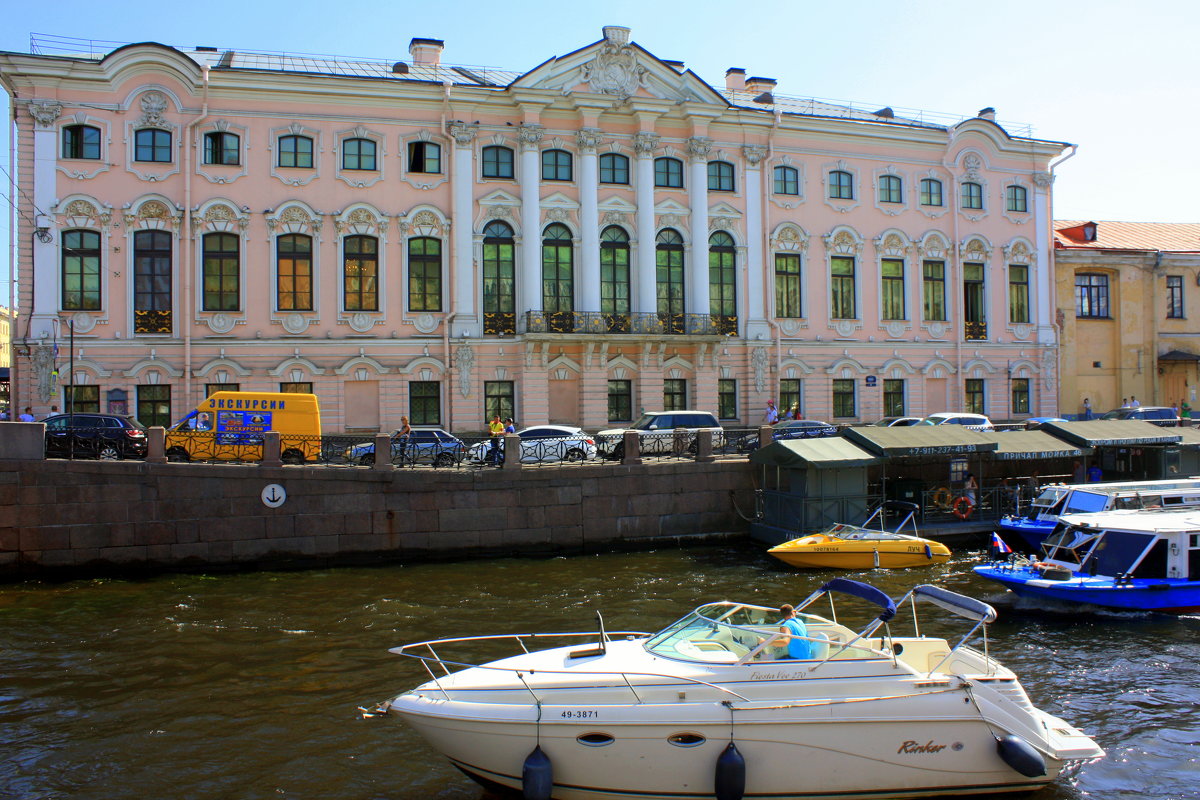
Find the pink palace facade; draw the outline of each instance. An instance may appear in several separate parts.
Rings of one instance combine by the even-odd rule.
[[[77,410],[128,411],[150,424],[168,424],[216,389],[315,391],[327,431],[392,430],[401,418],[467,432],[498,412],[524,423],[563,422],[598,430],[665,407],[713,410],[729,425],[759,423],[768,398],[838,424],[949,410],[979,411],[1001,420],[1057,412],[1057,375],[1050,246],[1052,162],[1068,145],[1007,134],[990,110],[948,127],[782,96],[773,81],[730,68],[720,88],[630,42],[627,28],[608,27],[602,40],[518,74],[441,64],[442,41],[413,38],[409,61],[392,64],[134,44],[95,57],[0,53],[0,77],[16,109],[18,308],[13,405],[44,413],[72,392]]]

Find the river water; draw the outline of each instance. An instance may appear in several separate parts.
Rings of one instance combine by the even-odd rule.
[[[769,605],[801,599],[829,575],[791,571],[751,544],[740,544],[551,559],[515,559],[282,573],[164,576],[139,581],[103,580],[0,586],[0,798],[7,800],[321,800],[480,799],[482,791],[445,762],[395,717],[362,719],[355,707],[383,700],[424,680],[420,666],[386,652],[397,644],[440,636],[594,629],[594,610],[602,610],[609,630],[656,630],[707,600],[738,599]],[[981,553],[961,553],[946,564],[923,570],[853,574],[897,596],[917,582],[932,582],[997,604],[1001,619],[991,627],[991,652],[1016,671],[1036,704],[1084,728],[1109,754],[1034,796],[1035,800],[1171,799],[1200,797],[1200,650],[1197,617],[1057,614],[1021,605],[969,572]]]

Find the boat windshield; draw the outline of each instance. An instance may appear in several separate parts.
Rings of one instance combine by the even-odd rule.
[[[1083,562],[1091,548],[1101,537],[1098,531],[1073,528],[1065,525],[1060,527],[1043,542],[1043,551],[1047,559],[1072,565],[1077,568]]]
[[[1066,501],[1062,514],[1098,512],[1106,509],[1111,498],[1111,493],[1086,491],[1077,489],[1072,491]]]
[[[1040,514],[1047,513],[1066,493],[1066,489],[1062,487],[1045,487],[1037,497],[1032,500],[1028,515],[1029,519],[1037,519]]]
[[[735,663],[781,631],[778,609],[726,602],[704,605],[651,637],[644,646],[649,653],[669,658],[711,663]],[[849,641],[853,634],[848,629],[817,616],[800,613],[798,617],[806,624],[810,639],[827,644],[824,648],[814,647],[814,658],[825,656],[832,643]],[[878,657],[875,652],[865,647],[850,646],[837,651],[838,659]],[[755,655],[755,662],[773,660],[779,652],[775,647],[768,646]]]

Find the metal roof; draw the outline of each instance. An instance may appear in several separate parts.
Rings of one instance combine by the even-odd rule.
[[[1137,420],[1093,420],[1091,421],[1055,422],[1043,422],[1041,430],[1061,439],[1086,447],[1156,445],[1179,443],[1182,438],[1177,428],[1166,428],[1157,426],[1149,422]]]
[[[989,435],[998,445],[992,456],[998,460],[1017,460],[1079,457],[1092,454],[1093,450],[1089,447],[1082,447],[1065,441],[1041,430],[1003,432]]]
[[[995,437],[985,435],[955,424],[919,425],[901,427],[852,427],[845,430],[842,435],[870,452],[889,457],[905,457],[951,455],[990,452],[997,449]]]
[[[880,463],[882,459],[869,453],[840,437],[825,437],[821,438],[776,441],[753,452],[749,459],[751,463],[797,469],[812,468],[816,469],[862,467]]]

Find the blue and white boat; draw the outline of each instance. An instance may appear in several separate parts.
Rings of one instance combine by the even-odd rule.
[[[1041,560],[1033,561],[1019,556],[974,567],[976,574],[1000,583],[1019,596],[1050,600],[1068,604],[1165,613],[1187,613],[1200,611],[1200,509],[1161,509],[1121,510],[1063,516],[1054,532],[1043,542]]]
[[[1010,544],[1033,553],[1038,553],[1044,540],[1049,536],[1063,515],[1123,509],[1200,507],[1200,478],[1173,480],[1071,484],[1050,484],[1043,486],[1024,514],[1004,516],[998,524],[1003,538]]]

